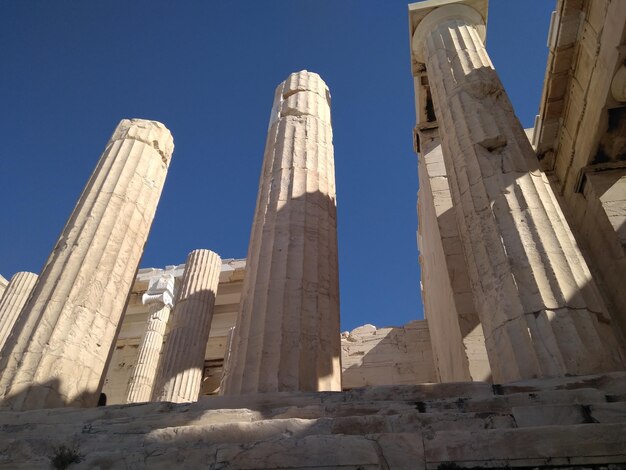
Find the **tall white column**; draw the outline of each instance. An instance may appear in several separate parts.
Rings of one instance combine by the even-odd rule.
[[[16,321],[32,290],[36,282],[38,275],[28,272],[17,272],[11,279],[4,294],[0,300],[0,349],[2,348],[10,334]]]
[[[226,376],[223,382],[225,395],[277,391],[294,391],[341,390],[341,382],[338,277],[335,184],[329,90],[318,74],[302,71],[290,75],[276,90],[270,123],[250,244],[241,304]]]
[[[150,279],[148,289],[142,298],[143,305],[149,305],[149,316],[146,327],[146,331],[138,348],[138,357],[129,382],[127,396],[127,403],[147,402],[151,400],[165,334],[168,321],[173,302],[175,280],[173,275],[165,273]]]
[[[194,250],[187,257],[183,276],[173,311],[170,330],[164,347],[156,386],[154,390],[154,396],[157,401],[167,401],[179,403],[197,401],[201,387],[206,349],[209,336],[214,307],[222,264],[219,255],[209,250]]]
[[[484,23],[480,14],[470,7],[452,1],[432,9],[421,21],[414,32],[412,48],[417,62],[425,64],[442,143],[445,165],[448,174],[471,281],[490,357],[494,381],[507,381],[535,377],[587,374],[624,368],[611,326],[611,321],[597,293],[589,272],[567,224],[560,214],[545,178],[538,168],[538,162],[495,71],[483,44]]]
[[[99,397],[100,382],[137,269],[162,190],[173,149],[173,140],[169,131],[159,122],[135,119],[122,120],[114,132],[46,264],[30,298],[19,317],[12,334],[0,353],[0,385],[1,407],[17,410],[71,406],[95,406]]]

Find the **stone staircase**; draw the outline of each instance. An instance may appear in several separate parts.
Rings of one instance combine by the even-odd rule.
[[[478,383],[453,383],[371,387],[344,392],[304,393],[276,393],[235,397],[210,397],[191,404],[152,403],[83,409],[72,408],[0,413],[0,468],[15,469],[59,468],[78,469],[148,469],[197,468],[233,470],[256,469],[450,469],[462,467],[479,468],[626,468],[626,372],[602,375],[528,381],[505,385]]]

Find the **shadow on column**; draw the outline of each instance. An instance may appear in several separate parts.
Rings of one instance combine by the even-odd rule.
[[[180,347],[176,348],[176,353],[195,355],[202,351],[201,357],[193,358],[189,362],[195,363],[190,367],[185,367],[178,358],[170,358],[175,367],[164,367],[165,362],[169,360],[162,355],[169,349],[164,345],[159,363],[159,368],[152,393],[152,401],[158,400],[167,389],[178,390],[196,386],[200,394],[205,359],[206,343],[200,345],[196,341],[189,344],[184,348]],[[211,310],[211,316],[215,301],[216,293],[209,289],[195,291],[186,298],[187,311],[192,310],[205,312]],[[196,339],[204,336],[208,339],[210,331],[204,333],[194,332],[185,336]],[[177,312],[175,305],[169,319],[170,326],[176,323],[176,317],[182,312]],[[173,330],[168,333],[165,341],[166,345],[172,337]],[[197,384],[193,383],[197,379]]]
[[[58,391],[62,389],[62,381],[57,378],[44,383],[31,385],[19,392],[4,397],[0,403],[0,411],[23,411],[41,409],[40,403],[45,401],[50,404],[45,408],[62,408],[66,407],[81,408],[85,408],[85,403],[98,403],[101,394],[99,390],[91,392],[85,391],[72,400],[59,399]],[[49,394],[55,397],[54,403],[49,401]],[[39,405],[34,406],[29,404],[33,401]]]
[[[293,192],[303,188],[294,188],[294,177],[289,177],[289,187],[266,189],[265,195],[273,195],[270,200],[257,203],[269,208],[260,216],[256,215],[256,225],[252,227],[251,246],[256,243],[256,250],[249,252],[243,291],[232,358],[228,368],[234,380],[241,380],[241,387],[233,390],[233,394],[280,391],[305,391],[326,390],[340,379],[340,336],[335,199],[320,191],[310,191],[298,197],[292,197]],[[273,175],[270,185],[281,184],[282,176],[292,168]],[[307,179],[317,185],[318,175],[314,174]],[[249,317],[242,320],[242,309]]]
[[[471,162],[463,166],[460,156],[454,157],[459,187],[454,188],[455,199],[472,198],[468,205],[481,205],[470,209],[470,214],[488,211],[502,238],[502,253],[486,253],[491,264],[496,256],[509,264],[512,278],[499,280],[516,286],[522,311],[516,317],[505,311],[506,317],[496,319],[488,341],[496,341],[513,351],[517,345],[507,339],[510,331],[527,336],[538,364],[538,373],[543,377],[597,373],[624,369],[623,354],[615,336],[615,329],[584,264],[578,268],[580,254],[571,237],[568,226],[545,178],[541,176],[538,161],[519,122],[512,122],[514,112],[493,69],[481,68],[473,71],[464,77],[465,82],[475,86],[453,92],[465,95],[465,101],[455,98],[459,102],[475,102],[477,111],[486,119],[482,127],[472,122],[460,124],[457,153],[465,146],[474,146],[465,158],[477,160],[478,168]],[[485,291],[485,285],[472,285],[474,291],[483,290],[483,298],[497,296],[495,302],[505,302],[505,292],[499,292],[499,285],[493,293]],[[474,226],[462,228],[475,232],[464,235],[473,239],[473,251],[478,248],[477,240],[489,227]],[[448,174],[453,174],[449,158],[445,159]],[[482,315],[490,315],[485,310],[488,306],[482,306]],[[453,111],[449,117],[454,125],[455,115]],[[475,217],[477,225],[486,219]],[[535,258],[531,261],[528,256],[530,252]],[[515,307],[518,301],[512,298]]]

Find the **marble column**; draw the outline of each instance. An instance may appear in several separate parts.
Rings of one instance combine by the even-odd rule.
[[[341,380],[335,180],[329,90],[318,74],[302,71],[290,75],[276,90],[271,117],[249,250],[241,303],[223,390],[225,395],[263,392],[341,390]]]
[[[149,316],[146,327],[146,331],[138,348],[138,357],[129,382],[127,394],[127,403],[147,402],[151,400],[165,334],[168,321],[173,302],[175,280],[173,274],[161,274],[154,278],[150,279],[148,289],[142,297],[143,304],[149,306]]]
[[[425,65],[442,144],[445,165],[449,180],[476,305],[484,331],[494,381],[510,381],[528,378],[585,374],[624,369],[609,317],[598,295],[585,262],[538,166],[538,162],[483,45],[485,26],[481,13],[468,6],[451,1],[424,4],[431,10],[421,20],[414,31],[412,49],[417,62]]]
[[[74,406],[96,406],[99,397],[100,382],[137,269],[162,190],[173,149],[173,140],[169,131],[159,122],[135,119],[122,120],[114,132],[46,264],[30,298],[19,317],[12,334],[0,353],[0,385],[1,407],[17,410]]]
[[[164,347],[154,396],[157,401],[167,401],[179,403],[197,401],[201,387],[206,349],[208,341],[222,263],[220,257],[214,252],[207,250],[194,250],[188,255],[181,283],[172,314],[170,330]]]
[[[458,227],[443,158],[438,129],[419,130],[420,154],[418,161],[419,184],[418,201],[418,241],[420,256],[422,295],[425,317],[427,321],[438,378],[442,382],[469,381],[491,381],[491,374],[482,326],[477,313]]]
[[[0,349],[2,348],[10,334],[16,321],[32,290],[36,282],[38,275],[28,272],[17,272],[11,279],[4,294],[0,300]]]
[[[0,299],[1,301],[2,297],[8,286],[8,282],[9,282],[4,276],[0,275]]]

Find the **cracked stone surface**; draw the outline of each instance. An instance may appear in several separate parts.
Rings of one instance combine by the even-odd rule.
[[[416,29],[412,48],[423,53],[439,129],[445,162],[472,288],[484,333],[494,381],[507,381],[525,378],[576,375],[624,369],[623,352],[615,338],[610,318],[600,298],[585,261],[555,200],[545,176],[538,168],[538,162],[488,56],[479,34],[476,11],[466,5],[447,4],[430,12]],[[440,21],[426,21],[434,13]]]
[[[60,237],[45,265],[33,292],[14,327],[14,331],[0,353],[0,392],[2,408],[29,409],[68,406],[94,406],[98,401],[102,377],[128,294],[132,285],[162,190],[173,149],[172,134],[159,122],[139,119],[125,120],[117,126]]]
[[[322,79],[315,73],[303,71],[291,75],[276,89],[248,255],[241,305],[222,387],[225,394],[234,394],[279,391],[341,390],[341,382],[335,180],[329,91]]]
[[[589,468],[625,462],[626,455],[626,372],[601,375],[529,381],[498,385],[476,382],[386,386],[356,389],[346,392],[279,392],[236,396],[204,397],[194,403],[177,404],[158,402],[136,405],[116,405],[85,410],[71,408],[22,412],[0,412],[0,468],[21,469],[46,468],[63,445],[81,460],[70,467],[80,469],[103,468],[201,468],[231,470],[274,469],[384,469],[395,470],[436,469],[453,461],[458,467],[485,468],[563,468],[578,466]]]

